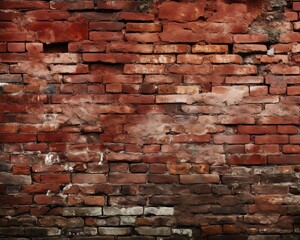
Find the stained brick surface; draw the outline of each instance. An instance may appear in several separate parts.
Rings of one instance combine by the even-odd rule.
[[[29,0],[0,0],[0,239],[27,240],[55,239],[108,240],[198,240],[293,240],[300,239],[299,177],[300,165],[300,112],[300,1],[276,0],[244,1],[218,0]]]

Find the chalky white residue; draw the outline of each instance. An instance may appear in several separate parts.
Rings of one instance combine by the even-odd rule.
[[[102,152],[100,152],[100,158],[98,164],[98,165],[102,165],[103,163],[104,157],[104,153]]]
[[[60,161],[60,160],[59,156],[55,153],[52,153],[50,152],[46,155],[45,160],[45,164],[49,166],[49,165],[53,165],[53,164],[61,162]]]

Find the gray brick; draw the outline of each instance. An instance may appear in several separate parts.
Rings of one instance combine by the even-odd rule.
[[[10,173],[2,172],[0,174],[0,181],[2,184],[17,185],[30,185],[32,183],[31,176],[23,175],[14,175]]]
[[[22,77],[21,74],[2,74],[4,75],[0,75],[0,83],[7,83],[20,82],[22,81]]]
[[[174,215],[174,208],[172,207],[146,207],[144,213],[145,215],[150,214],[161,216],[166,216],[170,215],[170,216]]]
[[[134,216],[121,216],[120,219],[120,225],[135,225],[136,217]]]
[[[63,213],[61,214],[64,216],[101,216],[102,214],[102,207],[67,207],[63,209]]]
[[[131,233],[131,228],[125,227],[126,228],[116,227],[99,227],[98,229],[99,235],[115,235],[113,236],[122,235],[130,235]]]
[[[193,231],[190,229],[172,229],[172,234],[182,235],[186,235],[187,236],[192,237]]]
[[[61,230],[57,228],[38,227],[26,227],[25,230],[25,236],[33,237],[50,236],[57,236],[61,234]]]
[[[158,227],[154,228],[150,227],[138,227],[134,229],[141,235],[158,236],[167,236],[171,235],[171,229],[168,227]]]
[[[142,215],[143,213],[143,207],[131,207],[127,208],[109,207],[104,207],[103,209],[104,215],[111,216],[120,215],[124,215],[128,216],[133,215]]]

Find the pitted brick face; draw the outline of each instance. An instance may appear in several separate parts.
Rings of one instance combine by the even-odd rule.
[[[240,240],[300,240],[299,220],[300,122],[300,2],[293,0],[181,0],[50,0],[1,0],[0,5],[0,213],[0,239],[39,240],[43,239],[68,240],[72,239],[93,240],[217,240],[221,239]]]

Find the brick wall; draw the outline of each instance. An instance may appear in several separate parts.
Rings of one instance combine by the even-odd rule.
[[[0,7],[0,149],[0,239],[28,240],[56,239],[109,240],[176,240],[193,239],[222,240],[300,240],[300,152],[299,115],[300,93],[300,3],[282,0],[192,0],[188,1],[142,0],[74,0],[0,0]]]

